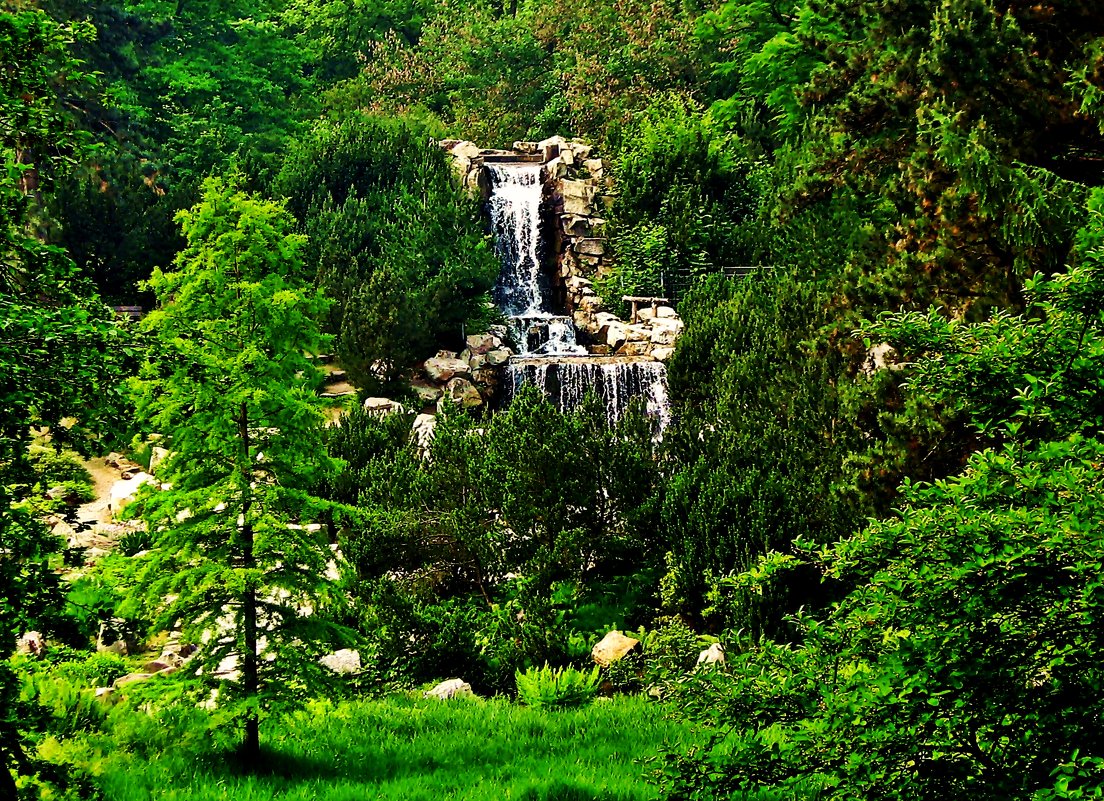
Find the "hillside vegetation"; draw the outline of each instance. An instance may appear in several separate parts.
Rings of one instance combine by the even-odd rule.
[[[3,0],[0,28],[0,799],[346,797],[576,799],[1081,799],[1104,798],[1104,15],[1093,0],[712,0],[584,0],[568,5],[518,0]],[[410,378],[437,351],[456,352],[503,321],[489,301],[499,268],[479,201],[457,184],[444,138],[502,147],[555,135],[580,138],[602,155],[611,188],[604,233],[608,270],[594,286],[612,309],[623,295],[669,297],[686,325],[667,366],[672,422],[659,438],[639,405],[611,426],[598,398],[563,412],[529,386],[502,409],[471,412],[443,402],[432,441],[411,435],[420,401]],[[123,476],[152,474],[109,528],[87,533],[79,517],[102,499],[84,466],[107,455]],[[362,392],[347,409],[323,390],[322,353]],[[408,696],[457,676],[486,701]],[[622,659],[592,659],[592,649],[613,629],[638,641]],[[360,402],[382,394],[405,403],[380,416]],[[144,307],[141,322],[124,322],[107,305]]]

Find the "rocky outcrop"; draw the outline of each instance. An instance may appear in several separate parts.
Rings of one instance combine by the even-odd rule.
[[[322,657],[319,662],[333,672],[339,674],[354,674],[361,671],[361,658],[359,652],[353,649],[342,649]]]
[[[467,409],[476,409],[491,402],[501,381],[502,370],[512,353],[504,330],[499,329],[488,333],[474,334],[466,337],[464,350],[458,352],[441,351],[423,363],[420,373],[412,384],[413,391],[425,404],[424,412],[441,410],[448,402]]]
[[[671,305],[643,303],[631,320],[622,320],[607,310],[593,283],[609,274],[612,264],[606,241],[606,213],[616,197],[605,164],[590,145],[580,140],[556,136],[537,142],[517,141],[509,151],[482,149],[470,141],[446,140],[439,144],[451,154],[460,185],[486,199],[490,190],[484,164],[496,161],[527,161],[543,164],[550,212],[555,217],[551,232],[555,258],[555,275],[563,289],[567,309],[590,352],[596,355],[616,355],[663,361],[669,359],[684,325]]]

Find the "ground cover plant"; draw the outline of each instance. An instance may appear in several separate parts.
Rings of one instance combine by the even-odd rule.
[[[202,710],[189,710],[155,719],[133,711],[112,714],[113,732],[69,743],[63,749],[77,764],[97,775],[106,796],[114,801],[136,801],[153,797],[167,801],[259,801],[278,798],[288,801],[344,801],[348,799],[516,799],[528,801],[640,801],[657,798],[657,789],[646,781],[640,762],[664,746],[687,748],[696,742],[692,727],[665,718],[665,708],[641,698],[621,698],[572,709],[543,710],[521,707],[505,699],[443,701],[398,695],[382,700],[338,702],[317,701],[273,726],[266,739],[262,770],[255,774],[244,773],[218,749],[221,743],[193,736],[205,727]]]

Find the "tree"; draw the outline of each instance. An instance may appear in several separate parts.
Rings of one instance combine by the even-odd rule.
[[[294,221],[283,207],[234,190],[219,179],[208,179],[201,203],[177,216],[187,241],[172,270],[157,270],[149,282],[161,305],[142,324],[153,341],[135,386],[139,419],[166,437],[173,453],[164,470],[172,489],[151,494],[143,504],[144,519],[156,536],[156,551],[142,574],[143,597],[157,612],[156,624],[167,627],[182,620],[185,636],[195,643],[210,638],[201,658],[205,679],[214,684],[217,667],[228,656],[237,660],[241,680],[218,682],[219,703],[231,719],[244,722],[243,756],[249,761],[258,755],[260,719],[320,685],[326,670],[316,662],[326,645],[345,636],[345,630],[329,620],[329,613],[342,607],[342,596],[324,576],[332,556],[324,533],[310,524],[329,506],[308,491],[331,466],[323,448],[321,401],[315,393],[320,375],[310,357],[327,344],[316,322],[328,305],[318,291],[308,287],[301,257],[303,238],[290,232]]]
[[[275,182],[274,191],[289,198],[289,204],[310,239],[304,255],[317,280],[334,301],[328,327],[335,335],[337,352],[354,382],[363,387],[391,382],[439,348],[459,342],[466,323],[485,324],[487,295],[500,269],[478,216],[477,204],[454,187],[447,156],[413,125],[354,115],[335,123],[322,123],[291,153]]]
[[[1104,793],[1104,623],[1104,446],[1100,397],[1104,373],[1104,192],[1096,192],[1068,274],[1027,285],[1028,314],[999,314],[983,324],[949,323],[932,314],[895,314],[870,329],[921,352],[909,391],[952,398],[989,448],[972,455],[960,475],[931,483],[905,481],[897,513],[827,547],[804,547],[797,555],[851,591],[833,608],[795,618],[800,639],[793,645],[749,641],[734,662],[732,679],[718,677],[693,702],[716,726],[717,739],[701,755],[675,759],[668,774],[670,797],[710,799],[754,789],[801,788],[830,799],[1092,799]],[[796,560],[776,553],[733,582],[744,592],[769,586]]]
[[[15,798],[13,771],[32,774],[35,761],[24,752],[24,733],[33,726],[34,714],[20,698],[19,680],[7,660],[20,633],[34,627],[48,634],[64,603],[58,579],[45,560],[60,546],[42,523],[19,505],[28,488],[28,448],[32,426],[48,426],[55,441],[84,449],[92,438],[112,428],[106,422],[118,413],[116,385],[125,361],[125,342],[109,311],[89,289],[63,251],[47,245],[32,233],[40,205],[38,196],[65,161],[79,151],[80,143],[58,101],[59,84],[82,81],[81,65],[69,53],[74,37],[81,32],[54,23],[40,11],[1,12],[0,17],[0,63],[6,65],[0,78],[0,797]],[[76,425],[61,426],[62,418],[78,414]]]
[[[859,439],[853,423],[846,419],[838,382],[844,366],[838,355],[817,352],[809,343],[825,318],[823,296],[808,284],[797,283],[787,274],[772,274],[771,278],[726,279],[718,275],[700,285],[682,304],[687,326],[668,369],[677,423],[663,438],[669,474],[662,495],[662,524],[669,552],[665,597],[675,612],[706,619],[713,626],[731,625],[776,632],[785,610],[818,598],[816,584],[800,578],[787,591],[779,584],[770,596],[742,595],[726,609],[709,602],[711,587],[727,573],[745,571],[770,550],[788,551],[799,537],[826,543],[846,533],[865,511],[862,499],[852,492],[844,461]]]

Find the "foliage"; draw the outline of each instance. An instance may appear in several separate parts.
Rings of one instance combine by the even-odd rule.
[[[730,266],[754,263],[744,232],[744,221],[754,209],[754,199],[748,192],[747,175],[751,165],[693,103],[675,94],[658,97],[617,131],[613,177],[618,199],[610,214],[610,234],[615,259],[612,272],[597,283],[600,292],[610,308],[620,309],[622,295],[670,296],[696,277]]]
[[[700,757],[674,758],[667,776],[674,797],[723,797],[740,788],[789,785],[803,777],[823,777],[824,797],[949,798],[1025,798],[1091,797],[1103,789],[1099,768],[1102,685],[1101,584],[1104,550],[1100,535],[1103,445],[1093,419],[1100,372],[1095,353],[1101,326],[1098,253],[1102,216],[1094,202],[1078,262],[1066,275],[1028,285],[1039,306],[1028,316],[997,315],[989,322],[963,326],[905,313],[885,319],[880,327],[927,348],[913,376],[915,391],[952,391],[963,375],[971,377],[959,401],[993,446],[972,456],[961,475],[931,484],[904,482],[898,513],[819,551],[809,544],[801,555],[821,568],[826,578],[853,589],[829,611],[795,617],[800,638],[795,646],[750,641],[736,664],[734,681],[719,680],[694,703],[720,728],[714,746]],[[794,563],[794,557],[776,554],[732,583],[742,589],[770,586]]]
[[[721,598],[710,595],[715,582],[732,571],[745,571],[770,550],[788,551],[797,538],[826,542],[846,533],[865,511],[844,466],[849,452],[857,450],[858,434],[845,419],[837,382],[844,369],[841,359],[815,351],[809,341],[824,318],[823,299],[814,289],[777,273],[773,280],[715,278],[700,285],[682,305],[686,328],[669,368],[678,424],[664,436],[668,475],[663,491],[661,517],[666,540],[668,572],[660,587],[668,610],[718,626],[735,625],[757,632],[777,630],[783,611],[817,599],[819,589],[805,578],[796,579],[791,590],[779,584],[768,597],[751,593]]]
[[[94,435],[111,430],[105,423],[118,396],[111,387],[120,369],[122,341],[109,314],[78,277],[64,253],[37,238],[41,197],[62,165],[79,151],[80,144],[60,97],[67,87],[81,82],[85,74],[67,48],[85,30],[57,25],[37,9],[16,12],[0,10],[0,59],[6,66],[0,86],[0,395],[0,554],[0,694],[0,794],[10,798],[16,793],[11,768],[30,776],[43,767],[24,752],[24,735],[38,724],[35,708],[20,696],[19,682],[7,660],[20,633],[34,628],[48,634],[59,628],[64,595],[46,559],[62,545],[28,510],[14,504],[27,496],[35,475],[27,460],[31,426],[48,426],[58,447],[70,443],[84,449]],[[63,418],[78,412],[81,418],[68,428],[59,425]]]
[[[680,2],[647,3],[630,0],[611,2],[589,0],[574,7],[569,14],[545,4],[515,1],[508,10],[501,4],[483,3],[440,7],[414,44],[392,34],[373,51],[361,78],[333,91],[330,102],[340,107],[368,107],[377,112],[430,116],[450,134],[492,145],[504,145],[521,138],[540,139],[553,134],[582,135],[603,143],[616,127],[660,92],[689,90],[702,67],[693,33],[694,9]]]
[[[534,668],[524,671],[518,670],[515,675],[516,687],[519,700],[528,706],[538,708],[558,708],[579,706],[588,703],[594,699],[597,693],[599,684],[599,669],[596,665],[590,672],[577,670],[571,667],[552,669],[546,663],[543,668]]]
[[[335,123],[321,123],[294,150],[275,180],[275,191],[290,198],[289,204],[310,240],[304,255],[319,284],[334,301],[328,321],[340,356],[356,385],[367,388],[380,383],[389,384],[444,345],[460,341],[466,320],[479,325],[498,266],[477,218],[475,205],[453,187],[447,157],[411,125],[382,121],[355,114]]]
[[[141,503],[143,518],[156,536],[156,549],[143,563],[139,594],[162,629],[181,621],[187,641],[209,643],[197,658],[210,685],[216,686],[224,720],[245,726],[245,756],[257,757],[259,718],[323,687],[324,670],[317,657],[348,635],[331,620],[344,607],[343,595],[324,576],[332,556],[322,533],[307,525],[329,507],[307,491],[331,466],[323,451],[318,372],[309,357],[325,346],[315,321],[328,305],[316,290],[306,288],[300,236],[291,233],[293,221],[285,209],[212,180],[205,183],[203,202],[179,216],[188,244],[171,271],[156,270],[150,282],[161,304],[142,324],[151,337],[149,356],[133,386],[141,419],[168,439],[176,456],[164,465],[171,490],[149,493]],[[219,683],[213,674],[228,656],[239,664],[241,681]]]

